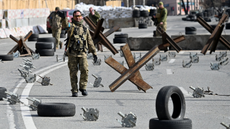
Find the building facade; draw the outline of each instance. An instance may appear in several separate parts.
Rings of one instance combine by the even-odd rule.
[[[182,5],[182,1],[180,0],[160,0],[164,3],[164,7],[167,8],[168,12],[168,15],[184,15],[185,13],[184,9]],[[188,11],[193,10],[198,10],[199,8],[199,0],[188,0]],[[187,10],[187,0],[184,0],[184,3]]]

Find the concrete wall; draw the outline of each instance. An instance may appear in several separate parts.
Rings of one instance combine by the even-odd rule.
[[[133,37],[129,37],[128,39],[128,43],[130,47],[131,50],[149,50],[155,46],[158,45],[162,44],[162,38],[160,37],[139,37],[137,38]],[[185,35],[185,40],[177,44],[183,49],[181,50],[201,50],[207,42],[210,36],[211,35]],[[227,48],[219,42],[217,46],[217,50],[227,50]],[[224,38],[228,41],[230,41],[230,35],[223,35]],[[171,35],[172,39],[173,39],[179,36],[177,35]],[[173,50],[172,48],[169,49]]]
[[[117,19],[110,19],[108,20],[109,24],[109,28],[113,27],[114,26],[120,26],[121,28],[134,27],[135,26],[135,22],[134,18],[119,18]]]

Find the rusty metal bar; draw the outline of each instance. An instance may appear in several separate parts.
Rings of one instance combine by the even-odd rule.
[[[210,53],[210,54],[214,51],[215,51],[217,45],[219,40],[224,27],[224,25],[222,25],[226,19],[227,17],[227,15],[224,15],[221,19],[216,27],[212,33],[208,41],[203,48],[201,52],[202,53],[205,55],[207,51],[210,47],[212,47]]]
[[[158,30],[156,30],[162,34],[162,38],[163,44],[168,43],[178,52],[182,50],[181,47],[176,44],[166,32],[165,33],[161,27],[158,27]]]
[[[175,43],[178,43],[184,40],[185,40],[185,38],[183,34],[182,36],[180,36],[176,38],[173,39]],[[170,44],[169,43],[165,43],[160,45],[157,47],[161,50],[164,50],[165,48],[170,46]]]
[[[93,39],[97,38],[101,30],[100,30],[102,26],[104,19],[100,19],[97,24],[96,29],[93,36]]]
[[[116,31],[121,27],[115,26],[109,30],[103,34],[105,35],[103,36],[107,37],[113,33],[114,32]]]
[[[138,77],[136,73],[134,73],[134,75],[128,80],[130,81],[139,88],[145,92],[149,89],[153,87],[150,86],[144,81]],[[105,62],[106,63],[110,66],[115,70],[121,74],[122,74],[129,69],[126,68],[114,59],[111,57],[110,57],[106,59]]]
[[[14,37],[15,36],[10,35],[10,38],[16,42],[18,43],[20,41]]]
[[[215,28],[212,28],[208,23],[207,25],[206,21],[203,21],[205,20],[200,17],[198,17],[197,20],[208,32],[213,33],[214,29]],[[230,49],[230,43],[222,36],[220,36],[220,39],[219,39],[222,44],[229,49]],[[224,15],[226,15],[225,13]]]
[[[87,16],[83,18],[85,21],[90,27],[94,32],[96,30],[96,26],[91,19]]]
[[[23,42],[24,40],[24,42],[32,35],[32,31],[30,31],[24,38]]]
[[[153,48],[145,55],[136,63],[135,64],[133,67],[126,71],[117,79],[109,86],[111,91],[113,92],[121,85],[127,80],[131,78],[129,77],[132,77],[133,73],[137,72],[137,71],[151,59],[160,51],[158,47],[154,47],[156,48]]]

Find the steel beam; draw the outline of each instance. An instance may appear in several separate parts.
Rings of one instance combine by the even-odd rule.
[[[201,52],[202,53],[205,55],[208,49],[211,47],[210,54],[213,52],[215,52],[216,48],[217,45],[220,38],[221,38],[221,34],[223,30],[224,26],[223,24],[227,18],[227,16],[228,15],[224,14],[218,24],[214,30],[211,26],[207,25],[209,24],[203,24],[207,22],[201,20],[203,19],[199,17],[198,20],[199,18],[198,22],[206,28],[212,30],[212,33],[209,39],[203,48]]]
[[[145,55],[136,63],[135,64],[134,66],[126,71],[117,79],[109,86],[111,91],[113,92],[123,84],[126,80],[130,79],[133,75],[135,73],[143,66],[151,59],[160,51],[158,47],[154,47],[156,48],[153,48]]]
[[[176,38],[173,39],[175,43],[178,43],[184,40],[185,40],[185,38],[183,34],[182,36],[180,36]],[[166,50],[164,49],[170,46],[170,43],[165,43],[160,45],[157,47],[161,50]]]
[[[97,38],[101,30],[100,30],[102,26],[104,19],[100,19],[97,24],[96,29],[94,32],[94,34],[92,38],[95,39]]]
[[[208,24],[206,23],[208,22],[204,21],[205,20],[200,17],[198,17],[197,20],[208,32],[213,33],[213,32],[215,28],[213,28]],[[219,39],[222,44],[230,50],[230,43],[222,36],[221,35]],[[225,17],[226,14],[222,15]]]

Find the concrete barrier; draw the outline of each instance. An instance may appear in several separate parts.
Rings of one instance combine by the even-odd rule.
[[[159,35],[158,37],[136,37],[138,38],[133,37],[129,37],[128,39],[128,43],[131,50],[137,50],[135,51],[144,50],[149,50],[155,46],[162,44],[162,39]],[[177,44],[183,49],[181,50],[201,50],[207,42],[210,36],[211,35],[185,35],[185,40]],[[227,50],[227,49],[223,44],[219,42],[216,50]],[[223,35],[224,38],[228,41],[230,41],[230,35]],[[180,35],[172,35],[172,40]],[[174,49],[170,47],[171,51],[172,50]]]
[[[134,27],[135,25],[135,23],[134,18],[120,18],[116,19],[109,19],[108,22],[108,27],[111,28],[114,26],[120,26],[122,28]]]

